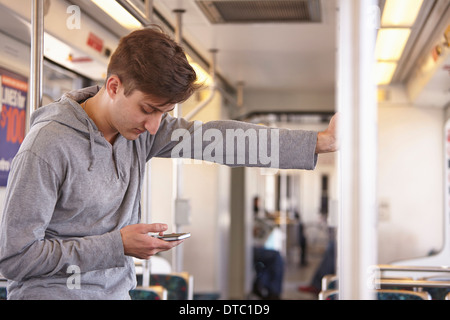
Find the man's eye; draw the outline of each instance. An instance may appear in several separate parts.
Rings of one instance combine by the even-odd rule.
[[[151,114],[154,110],[153,108],[148,108],[142,107],[142,109],[143,113],[147,114]]]

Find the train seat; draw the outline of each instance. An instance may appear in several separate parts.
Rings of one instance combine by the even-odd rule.
[[[6,300],[7,298],[7,292],[6,287],[0,287],[0,300]]]
[[[339,283],[337,275],[333,274],[328,274],[330,275],[326,275],[322,278],[321,289],[322,291],[333,290],[338,289],[338,285]],[[389,289],[406,290],[410,288],[411,287],[406,286],[402,286],[398,284],[393,284],[391,285],[383,285],[384,290],[385,289]],[[412,280],[412,278],[410,277],[389,277],[387,278],[382,278],[382,280],[393,280],[391,281],[400,280]]]
[[[7,280],[3,278],[0,278],[0,300],[6,300],[7,298],[7,287],[6,289],[7,284]]]
[[[377,298],[377,300],[431,300],[431,296],[426,292],[420,292],[408,290],[383,289],[378,289],[380,290],[376,290]]]
[[[150,274],[150,284],[164,287],[168,293],[168,300],[193,300],[193,276],[186,272],[179,272],[181,273],[159,274]]]
[[[130,294],[131,300],[167,300],[167,291],[164,287],[160,286],[152,286],[148,287],[138,287],[135,289],[130,291]]]
[[[446,296],[450,294],[450,287],[448,286],[442,287],[426,287],[420,288],[424,291],[428,292],[431,296],[433,300],[445,300]],[[450,276],[434,276],[430,277],[425,277],[420,280],[429,281],[441,281],[448,284],[450,283]]]
[[[338,279],[337,275],[334,274],[331,274],[323,276],[321,284],[322,291],[333,290],[338,288]]]

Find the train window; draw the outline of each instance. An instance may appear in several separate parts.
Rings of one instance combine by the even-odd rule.
[[[87,86],[94,85],[94,81],[78,74],[78,73],[72,71],[58,65],[49,60],[44,60],[43,77],[43,100],[42,105],[45,105],[60,98],[64,93],[74,90],[78,90]]]

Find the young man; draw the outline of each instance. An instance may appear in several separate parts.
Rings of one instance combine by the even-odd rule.
[[[147,259],[158,252],[171,249],[183,241],[167,242],[151,237],[148,233],[161,233],[168,229],[164,224],[140,224],[140,199],[146,161],[153,157],[172,157],[172,151],[179,142],[170,135],[177,129],[185,129],[192,137],[199,129],[198,124],[175,118],[168,114],[176,103],[184,101],[197,89],[195,72],[188,63],[182,48],[156,27],[136,31],[121,40],[109,64],[106,82],[102,88],[93,87],[66,94],[61,99],[34,112],[32,116],[32,126],[12,164],[0,232],[0,272],[8,281],[8,299],[129,299],[129,292],[136,284],[133,257]],[[316,163],[317,153],[335,151],[335,125],[333,119],[328,129],[319,133],[279,129],[279,167],[313,169]],[[234,121],[212,121],[199,126],[204,131],[213,128],[225,134],[227,129],[261,130],[265,127]],[[69,282],[75,272],[81,277],[78,285]],[[203,150],[209,145],[204,141],[199,147]],[[233,153],[223,148],[223,155]],[[270,151],[270,140],[266,144]]]

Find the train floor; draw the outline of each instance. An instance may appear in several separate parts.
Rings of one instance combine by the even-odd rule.
[[[290,254],[286,257],[285,262],[286,262],[282,297],[283,300],[317,300],[317,294],[299,291],[299,286],[309,286],[318,266],[322,259],[323,254],[325,250],[325,245],[316,245],[308,247],[307,261],[307,265],[305,266],[300,265],[300,249],[295,247],[290,250]]]

